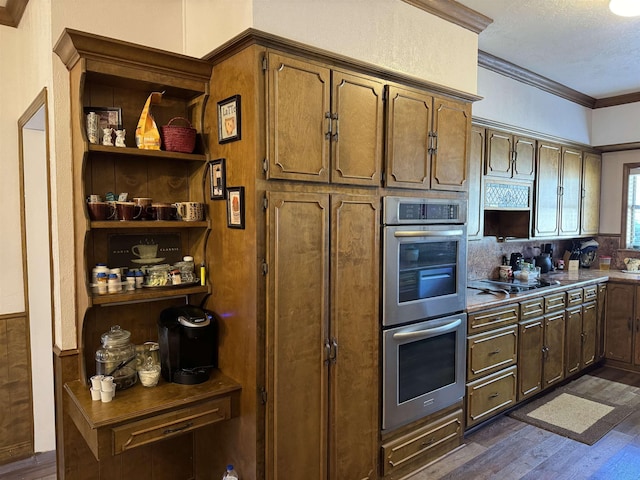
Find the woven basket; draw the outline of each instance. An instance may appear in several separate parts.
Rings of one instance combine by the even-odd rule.
[[[161,127],[164,146],[166,151],[169,151],[185,153],[191,153],[195,150],[196,134],[197,132],[195,128],[192,128],[191,123],[186,119],[182,117],[175,117],[166,125]],[[183,120],[189,127],[183,126],[172,125],[172,123],[177,120]]]

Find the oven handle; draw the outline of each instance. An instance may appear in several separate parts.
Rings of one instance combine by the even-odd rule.
[[[403,230],[394,232],[394,237],[428,237],[451,236],[462,236],[464,231],[460,230],[434,231],[411,231]]]
[[[393,334],[393,338],[398,340],[409,339],[416,339],[435,335],[443,333],[452,330],[456,329],[462,322],[461,318],[454,321],[445,325],[434,328],[430,328],[411,332],[398,332]]]

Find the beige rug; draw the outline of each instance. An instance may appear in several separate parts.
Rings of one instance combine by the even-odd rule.
[[[617,405],[611,402],[591,397],[575,389],[571,383],[566,386],[561,387],[511,412],[508,416],[589,445],[593,444],[633,412],[634,408],[624,405]]]

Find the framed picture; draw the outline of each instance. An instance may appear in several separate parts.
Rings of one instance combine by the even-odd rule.
[[[120,107],[84,107],[84,112],[86,120],[87,130],[87,135],[90,143],[102,144],[103,136],[103,132],[105,128],[111,128],[114,130],[118,130],[122,129],[122,111]],[[95,114],[95,116],[90,116],[91,112]]]
[[[244,229],[245,225],[244,202],[244,187],[227,187],[227,210],[228,228],[237,228]]]
[[[226,179],[225,158],[219,158],[209,162],[210,182],[210,198],[213,200],[226,198]]]
[[[235,141],[241,139],[241,99],[240,95],[235,95],[217,103],[218,109],[218,140],[220,144]]]

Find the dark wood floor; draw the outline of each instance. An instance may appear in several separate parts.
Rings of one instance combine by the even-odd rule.
[[[614,395],[618,401],[624,397],[624,403],[638,407],[637,412],[632,414],[595,444],[590,446],[560,436],[508,417],[503,416],[467,436],[463,447],[411,477],[410,480],[479,480],[483,479],[502,480],[561,480],[565,479],[584,480],[640,480],[640,393],[626,390],[604,391],[584,391],[593,397],[605,399]],[[0,480],[56,480],[55,452],[47,452],[22,461],[0,467]],[[589,372],[589,375],[640,388],[640,374],[621,371],[605,367]]]
[[[478,480],[482,479],[509,480],[560,480],[564,479],[617,480],[640,480],[640,393],[623,387],[615,391],[584,391],[591,396],[605,400],[612,395],[625,399],[623,403],[638,407],[638,411],[632,414],[596,443],[592,447],[519,421],[506,415],[466,436],[463,447],[411,477],[410,480]],[[620,371],[604,367],[593,371],[588,375],[603,378],[640,388],[640,374]]]

